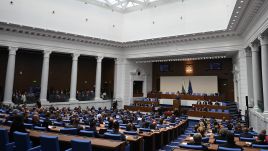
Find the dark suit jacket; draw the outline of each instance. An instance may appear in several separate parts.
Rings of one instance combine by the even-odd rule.
[[[239,137],[252,138],[253,138],[253,135],[249,133],[243,133],[239,135],[241,136]]]

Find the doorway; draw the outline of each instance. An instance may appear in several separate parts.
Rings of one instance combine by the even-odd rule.
[[[133,97],[143,97],[143,81],[133,81]]]

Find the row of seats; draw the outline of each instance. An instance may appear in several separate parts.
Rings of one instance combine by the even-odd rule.
[[[30,140],[29,134],[27,133],[18,132],[14,132],[14,142],[9,142],[8,135],[8,133],[6,129],[0,128],[0,150],[3,151],[14,151],[12,150],[19,151],[60,151],[59,141],[57,136],[48,136],[44,135],[40,137],[40,146],[32,147],[32,143]],[[71,141],[71,144],[72,148],[65,150],[68,151],[91,151],[92,149],[91,142],[87,140],[79,140],[75,139]]]

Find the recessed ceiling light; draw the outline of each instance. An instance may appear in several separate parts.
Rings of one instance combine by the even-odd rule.
[[[245,1],[242,0],[239,2],[243,3]]]
[[[241,7],[242,6],[238,6],[239,10]]]
[[[237,20],[232,20],[235,22]]]
[[[238,16],[233,16],[236,18]]]
[[[235,12],[238,14],[239,12],[240,11]]]
[[[233,24],[234,24],[234,22],[230,23]]]

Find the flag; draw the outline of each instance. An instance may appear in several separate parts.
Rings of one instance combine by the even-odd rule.
[[[188,90],[188,94],[192,94],[193,92],[191,81],[189,80]]]
[[[182,89],[181,93],[184,94],[186,93],[184,86],[184,82],[182,85]]]

